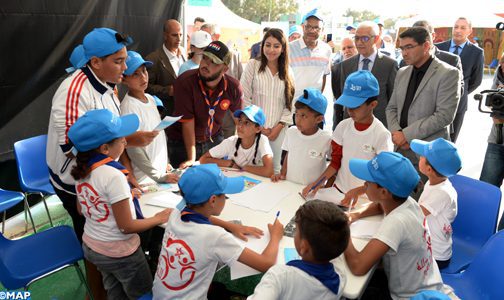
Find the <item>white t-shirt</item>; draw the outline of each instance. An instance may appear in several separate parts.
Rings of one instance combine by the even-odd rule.
[[[331,146],[330,147],[331,136],[330,132],[319,129],[315,134],[308,136],[304,135],[294,126],[288,129],[281,149],[288,151],[287,172],[286,179],[293,182],[306,185],[316,180],[325,170],[327,166],[326,158],[330,156]]]
[[[457,214],[457,193],[448,179],[444,181],[432,186],[428,180],[424,188],[418,203],[431,213],[427,217],[427,222],[431,233],[432,241],[433,255],[436,260],[447,260],[451,258],[452,254],[452,228],[451,224],[454,220]]]
[[[139,118],[140,124],[138,130],[143,131],[152,131],[161,121],[154,98],[150,94],[145,94],[148,100],[147,104],[142,101],[127,94],[121,102],[121,115],[132,114],[136,114]],[[158,172],[160,174],[165,174],[168,163],[168,157],[165,131],[160,131],[159,133],[149,145],[143,147],[152,165]],[[136,179],[141,184],[154,181],[138,168],[134,160],[132,160],[133,171]]]
[[[85,234],[96,240],[108,242],[111,241],[117,241],[130,239],[135,234],[126,234],[121,232],[118,227],[112,209],[112,204],[128,199],[132,218],[136,219],[135,210],[129,186],[126,177],[122,172],[115,168],[107,165],[102,165],[93,170],[89,176],[82,180],[76,181],[76,188],[77,198],[80,204],[82,213],[86,219],[84,230]]]
[[[244,249],[231,234],[218,226],[181,221],[180,211],[174,210],[170,216],[163,239],[161,252],[153,287],[153,299],[207,299],[207,293],[218,263],[228,264],[238,259]]]
[[[365,131],[360,131],[355,128],[355,123],[351,118],[347,118],[339,123],[332,135],[332,140],[343,147],[343,154],[341,162],[341,166],[337,174],[335,183],[339,189],[345,193],[352,189],[363,185],[364,181],[351,174],[349,167],[349,163],[350,159],[355,158],[369,160],[373,159],[376,155],[383,151],[393,151],[393,144],[391,138],[391,134],[385,127],[382,122],[375,118],[370,126]]]
[[[220,159],[226,157],[230,160],[233,159],[235,163],[242,167],[249,165],[253,165],[253,161],[257,142],[257,138],[252,146],[248,149],[244,149],[241,143],[238,149],[237,156],[234,155],[236,151],[236,142],[239,136],[235,135],[228,138],[223,141],[218,145],[214,147],[209,150],[210,154],[213,158],[218,158]],[[255,160],[255,165],[259,166],[263,166],[262,158],[266,155],[274,156],[267,137],[262,134],[259,140],[259,145],[257,150],[257,154]]]
[[[248,297],[247,300],[260,300],[303,299],[314,299],[321,300],[340,299],[345,285],[346,279],[342,272],[336,271],[340,278],[340,284],[338,294],[335,294],[322,284],[319,280],[300,269],[292,266],[284,265],[275,265],[268,270],[254,290],[254,294]]]
[[[439,269],[432,256],[431,240],[429,230],[424,216],[418,204],[413,198],[408,198],[405,202],[388,214],[383,220],[377,232],[373,238],[377,239],[388,245],[390,248],[384,256],[383,259],[384,270],[388,278],[390,294],[393,299],[408,299],[417,293],[422,290],[437,290],[442,292],[443,285]]]

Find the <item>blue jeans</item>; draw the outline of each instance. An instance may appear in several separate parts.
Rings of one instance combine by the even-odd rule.
[[[504,176],[504,145],[500,144],[488,143],[483,166],[482,171],[480,176],[480,180],[491,184],[496,186],[500,188],[503,182]],[[504,229],[504,218],[501,218],[498,228],[500,230]]]

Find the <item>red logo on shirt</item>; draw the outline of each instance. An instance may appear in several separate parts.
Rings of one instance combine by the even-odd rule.
[[[164,286],[171,290],[181,290],[188,286],[193,280],[195,276],[196,270],[192,265],[195,264],[195,258],[192,250],[183,240],[168,238],[165,253],[160,256],[159,266],[157,271],[157,275],[161,280]],[[182,283],[176,286],[170,284],[170,282],[180,282]]]
[[[82,183],[77,185],[77,192],[79,196],[84,200],[82,201],[78,201],[86,207],[86,213],[89,218],[94,220],[98,222],[102,222],[107,220],[110,214],[110,210],[107,204],[101,199],[99,195],[92,186],[88,183]]]
[[[423,239],[426,244],[426,245],[428,256],[423,258],[419,261],[417,263],[417,270],[419,271],[423,270],[424,276],[427,276],[432,264],[432,246],[431,239],[426,222],[426,218],[424,216],[423,224],[422,224],[424,229],[423,232]]]
[[[226,99],[223,99],[220,103],[220,108],[225,111],[226,110],[229,108],[230,104],[230,100]]]

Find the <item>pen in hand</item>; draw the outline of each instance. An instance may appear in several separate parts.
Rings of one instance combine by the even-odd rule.
[[[277,220],[280,214],[280,211],[278,211],[276,215],[275,219],[273,223],[274,224]]]

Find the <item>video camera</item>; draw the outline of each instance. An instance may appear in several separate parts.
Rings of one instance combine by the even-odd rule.
[[[500,119],[504,119],[504,89],[497,89],[493,90],[485,90],[480,92],[480,94],[475,94],[473,98],[480,102],[478,108],[480,112],[487,113],[491,114],[492,117],[495,117]],[[483,98],[483,94],[487,94],[485,101],[485,106],[489,107],[491,111],[486,111],[481,108]]]

